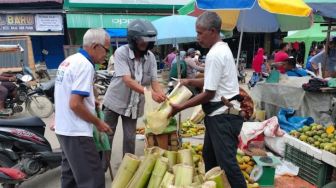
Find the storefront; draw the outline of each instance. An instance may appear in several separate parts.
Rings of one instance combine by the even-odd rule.
[[[46,61],[47,67],[52,69],[57,68],[59,64],[64,58],[63,48],[64,40],[64,35],[63,18],[62,14],[35,14],[22,13],[18,14],[0,14],[0,34],[2,37],[9,36],[30,36],[31,42],[32,42],[34,59],[36,63],[40,61]],[[47,53],[46,55],[42,54],[43,49]],[[27,44],[20,44],[24,46]]]
[[[66,12],[66,25],[67,23],[69,41],[70,45],[76,45],[77,47],[82,44],[82,38],[87,29],[92,28],[104,28],[110,34],[113,48],[115,48],[126,43],[127,43],[126,37],[127,33],[127,26],[132,20],[139,19],[144,19],[150,21],[155,20],[164,16],[170,15],[189,1],[190,0],[176,0],[174,1],[158,0],[134,1],[132,0],[64,0],[64,9]],[[75,50],[69,50],[72,52]]]
[[[66,17],[67,21],[67,25],[71,44],[78,45],[82,44],[82,37],[88,28],[105,28],[110,35],[112,40],[112,46],[117,47],[125,43],[126,44],[127,26],[132,20],[139,19],[144,19],[150,21],[160,18],[161,16],[136,15],[126,15],[104,14],[67,14]]]

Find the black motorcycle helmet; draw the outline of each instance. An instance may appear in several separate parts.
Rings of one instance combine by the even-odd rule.
[[[145,20],[137,19],[129,23],[127,30],[127,38],[130,49],[137,51],[139,51],[139,49],[137,49],[137,45],[136,41],[142,37],[146,42],[147,40],[148,44],[146,51],[142,53],[144,53],[153,48],[154,46],[155,40],[156,42],[157,31],[151,22]]]

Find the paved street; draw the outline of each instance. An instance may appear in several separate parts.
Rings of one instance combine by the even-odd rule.
[[[30,180],[23,183],[19,188],[56,188],[60,187],[60,167],[49,171],[41,175],[37,176]],[[122,159],[122,140],[123,136],[122,134],[121,119],[120,119],[114,141],[113,146],[111,165],[112,165],[114,176],[116,173],[119,165]],[[51,131],[47,127],[45,135],[51,144],[53,148],[59,148],[59,144],[55,135],[53,131]],[[144,141],[138,140],[136,142],[136,155],[143,155]],[[106,187],[111,187],[111,179],[108,171],[105,175],[106,183]],[[192,110],[186,110],[182,115],[182,119],[188,118],[192,112]],[[52,118],[46,118],[48,119],[43,119],[48,126]],[[142,120],[138,120],[138,126],[143,126]]]
[[[25,182],[20,185],[19,188],[56,188],[60,187],[60,167],[59,167],[52,170],[48,171]],[[114,141],[112,148],[113,148],[112,155],[111,165],[113,170],[113,174],[115,175],[120,164],[122,159],[122,140],[123,136],[122,133],[121,120],[120,118],[118,125]],[[51,145],[53,149],[60,147],[57,139],[54,132],[49,129],[50,124],[52,120],[52,116],[43,119],[47,126],[45,133],[45,137],[47,138]],[[136,140],[136,155],[141,156],[144,152],[144,140]],[[182,121],[188,118],[191,114],[193,109],[188,109],[182,112],[181,117]],[[105,175],[106,183],[106,187],[111,187],[111,179],[108,171]],[[144,126],[141,119],[138,119],[138,127]],[[16,115],[20,117],[28,116],[30,114],[24,113]],[[246,80],[248,81],[251,75],[251,71],[247,71],[248,75]],[[249,92],[245,83],[240,85]]]

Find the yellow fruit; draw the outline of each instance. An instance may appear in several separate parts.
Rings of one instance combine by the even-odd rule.
[[[252,160],[247,163],[247,164],[251,166],[254,166],[254,162]]]
[[[250,178],[248,174],[244,171],[242,171],[244,178],[248,180]]]
[[[240,169],[243,170],[247,169],[249,166],[246,164],[239,164]]]
[[[245,170],[249,175],[253,169],[253,166],[248,165],[248,166]]]
[[[238,155],[235,157],[237,158],[237,162],[240,164],[243,164],[244,162],[244,160],[242,159],[243,158]]]
[[[331,125],[326,128],[326,132],[327,134],[331,134],[335,131],[335,127],[332,125]]]
[[[250,161],[250,157],[248,156],[244,156],[241,158],[245,161],[244,162],[248,163]]]

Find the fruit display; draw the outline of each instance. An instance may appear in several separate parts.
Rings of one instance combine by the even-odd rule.
[[[299,139],[302,141],[307,143],[315,147],[320,149],[325,150],[334,154],[336,154],[336,134],[335,127],[332,125],[325,127],[321,125],[314,123],[309,126],[304,126],[298,130],[294,130],[290,132],[290,135]]]
[[[182,149],[178,151],[169,151],[156,147],[155,147],[145,149],[145,156],[140,157],[130,154],[125,154],[122,162],[112,183],[112,188],[124,187],[127,188],[191,188],[219,188],[228,187],[229,184],[224,172],[218,167],[213,168],[209,172],[205,173],[203,159],[195,156],[198,155],[190,149]]]
[[[243,174],[246,181],[247,185],[248,188],[258,188],[259,186],[259,184],[255,182],[254,181],[254,180],[250,178],[250,175],[252,171],[256,164],[255,163],[251,157],[243,154],[244,153],[238,153],[236,157],[239,164],[239,166]],[[202,156],[203,144],[200,144],[194,145],[189,142],[186,142],[182,144],[182,148],[185,149],[190,149],[194,155],[194,158],[201,158],[202,160]]]
[[[205,130],[205,128],[203,124],[196,124],[189,120],[188,120],[184,122],[183,121],[181,128],[181,136],[184,137],[190,137],[204,134]]]
[[[254,181],[254,180],[250,178],[251,173],[256,164],[255,163],[251,157],[243,154],[238,153],[236,157],[240,168],[246,181],[247,185],[248,188],[258,188],[259,186],[259,184]]]

